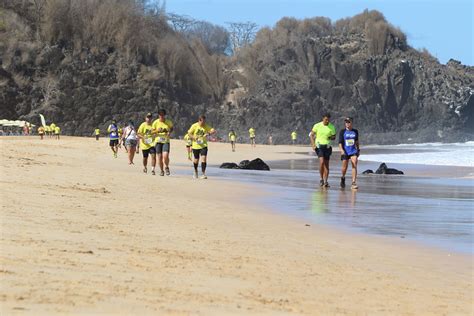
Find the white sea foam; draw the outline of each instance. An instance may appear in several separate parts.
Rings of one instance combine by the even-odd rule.
[[[379,154],[370,154],[361,156],[361,160],[391,163],[423,164],[428,165],[462,166],[474,167],[474,142],[470,141],[465,143],[452,143],[448,144],[444,143],[407,144],[392,145],[386,146],[381,146],[375,145],[367,146],[364,148],[391,149],[401,150],[401,153]],[[410,150],[410,153],[403,153],[403,149]],[[415,151],[420,150],[420,152]]]

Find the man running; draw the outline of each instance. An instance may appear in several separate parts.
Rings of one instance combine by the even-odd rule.
[[[315,150],[320,162],[319,166],[320,178],[320,187],[330,187],[328,183],[329,171],[329,163],[330,157],[332,153],[331,140],[335,139],[336,134],[336,130],[334,126],[330,121],[330,113],[323,114],[323,120],[320,122],[315,124],[312,129],[310,135],[311,145],[314,151]]]
[[[44,136],[45,130],[43,126],[39,126],[38,129],[38,133],[41,139],[42,141]]]
[[[114,158],[117,158],[118,146],[119,139],[118,132],[118,128],[115,118],[109,126],[108,126],[107,130],[109,134],[109,145],[113,153]]]
[[[339,136],[339,148],[341,152],[342,168],[342,175],[340,184],[341,188],[345,188],[345,178],[346,172],[348,168],[348,163],[350,159],[352,166],[352,182],[351,189],[357,189],[358,187],[356,183],[358,158],[360,150],[359,145],[359,135],[358,130],[354,129],[352,125],[352,118],[347,117],[344,121],[346,127],[340,131]]]
[[[156,145],[156,154],[158,155],[158,159],[160,170],[160,176],[164,176],[166,171],[166,175],[169,176],[170,174],[169,164],[170,142],[170,135],[173,130],[173,125],[172,121],[166,118],[166,112],[163,108],[158,111],[158,119],[154,121],[152,125],[153,129],[156,134],[156,139],[155,137]]]
[[[256,146],[255,140],[256,134],[255,135],[255,130],[252,126],[249,130],[249,134],[250,142],[251,146],[254,147]]]
[[[235,150],[236,134],[234,130],[231,130],[228,136],[231,144],[232,151],[235,152]]]
[[[59,126],[55,126],[54,132],[57,140],[61,139],[60,138],[60,131],[61,131]]]
[[[51,123],[49,127],[50,127],[50,138],[53,138],[55,133],[56,124],[55,123]]]
[[[292,144],[295,145],[297,140],[297,132],[295,131],[294,130],[291,134],[291,136]]]
[[[96,141],[100,140],[99,139],[100,134],[100,130],[97,126],[95,130],[94,130]]]
[[[134,164],[133,160],[135,155],[138,143],[138,136],[135,129],[133,121],[129,121],[128,125],[124,128],[124,133],[122,137],[122,141],[128,155],[129,165],[133,165]]]
[[[210,126],[205,122],[206,118],[203,114],[199,118],[198,122],[193,124],[188,131],[188,135],[192,140],[192,149],[194,157],[193,163],[194,165],[194,174],[193,176],[196,180],[198,177],[198,165],[201,157],[201,164],[202,174],[201,179],[207,179],[206,173],[205,173],[207,165],[207,155],[208,151],[207,136],[215,133],[216,131]]]
[[[153,132],[152,121],[152,113],[147,113],[145,120],[140,126],[137,132],[138,136],[140,140],[140,146],[142,150],[143,158],[143,164],[144,168],[142,172],[147,173],[147,167],[148,157],[151,153],[152,159],[152,163],[151,161],[152,169],[152,175],[155,175],[156,157],[155,141],[155,137]]]

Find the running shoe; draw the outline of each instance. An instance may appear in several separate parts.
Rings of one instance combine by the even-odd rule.
[[[341,177],[341,179],[340,184],[341,188],[345,188],[345,177]]]
[[[167,176],[170,176],[170,171],[169,167],[166,167],[165,170]]]
[[[324,183],[324,187],[329,188],[330,186],[328,182],[327,181]]]
[[[324,180],[320,180],[320,186],[323,187],[324,185]]]
[[[144,167],[143,172],[146,173],[147,173],[147,169],[148,168]]]
[[[151,174],[152,172],[152,175],[156,175],[155,170],[152,170]]]
[[[351,189],[358,189],[358,187],[356,183],[357,182],[352,182]]]
[[[201,179],[207,179],[207,177],[204,173],[200,178]]]
[[[198,174],[199,173],[195,172],[194,171],[193,176],[194,179],[198,179]]]
[[[163,170],[160,171],[160,176],[164,176],[164,174],[165,174]]]

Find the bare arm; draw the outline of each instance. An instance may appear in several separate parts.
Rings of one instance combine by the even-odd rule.
[[[314,150],[316,148],[315,143],[315,138],[316,134],[312,131],[310,133],[310,140],[311,146],[313,149]]]

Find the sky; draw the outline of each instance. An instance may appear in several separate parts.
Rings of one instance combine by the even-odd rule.
[[[473,21],[474,9],[473,0],[337,0],[166,0],[166,12],[186,15],[201,20],[224,26],[226,22],[244,22],[249,21],[257,23],[259,27],[268,26],[273,27],[283,16],[301,19],[318,16],[328,17],[334,22],[341,18],[351,17],[367,9],[371,10],[375,9],[383,13],[389,23],[400,28],[407,36],[409,45],[417,49],[425,48],[442,63],[444,64],[452,58],[460,61],[466,65],[474,65],[473,31],[474,27]]]

